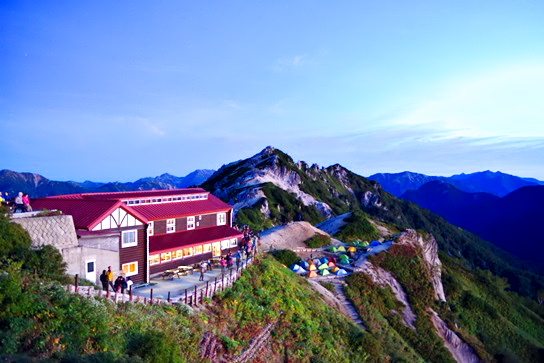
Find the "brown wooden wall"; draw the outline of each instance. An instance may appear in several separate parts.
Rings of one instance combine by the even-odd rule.
[[[146,276],[147,261],[146,248],[146,231],[144,226],[139,226],[137,227],[128,227],[120,228],[119,231],[137,229],[137,239],[138,243],[137,246],[123,248],[121,245],[121,232],[119,238],[119,263],[118,270],[121,270],[123,264],[138,261],[138,274],[130,277],[136,283],[141,283],[145,282]]]

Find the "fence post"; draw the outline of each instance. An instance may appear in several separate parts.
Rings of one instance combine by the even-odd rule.
[[[153,303],[153,290],[151,287],[150,292],[150,305],[154,304]]]
[[[168,296],[167,301],[170,302],[171,293],[172,292],[168,291]]]
[[[129,288],[129,301],[132,301],[133,298],[132,293],[132,284]]]
[[[194,304],[196,307],[197,303],[198,294],[197,291],[197,285],[195,285],[194,300]]]
[[[188,302],[188,293],[186,288],[185,290],[185,303],[187,306]]]
[[[206,297],[208,297],[209,285],[209,281],[206,281]]]
[[[213,294],[215,295],[215,294],[217,290],[217,277],[215,277],[214,284]]]
[[[77,294],[78,290],[78,278],[79,278],[78,274],[75,274],[75,291]]]
[[[224,291],[224,274],[222,274],[222,279],[221,283],[222,281],[221,287],[221,291]]]

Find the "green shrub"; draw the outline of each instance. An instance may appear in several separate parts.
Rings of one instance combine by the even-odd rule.
[[[300,259],[296,253],[291,250],[285,249],[281,250],[277,250],[272,252],[272,255],[281,263],[288,267],[292,266],[292,265],[297,263],[301,260]]]
[[[331,241],[331,237],[327,235],[316,233],[314,236],[306,240],[305,243],[308,247],[313,248],[319,248],[324,247],[330,245]]]

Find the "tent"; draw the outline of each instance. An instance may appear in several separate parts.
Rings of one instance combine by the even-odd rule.
[[[341,255],[340,258],[340,263],[345,264],[349,264],[350,262],[349,257],[346,255]]]
[[[328,264],[328,267],[335,267],[336,266],[334,262],[330,261]]]
[[[324,264],[326,263],[322,264],[317,268],[320,270],[328,269],[328,264]]]
[[[344,246],[339,246],[341,247],[338,247],[337,251],[340,252],[346,252],[346,250]]]
[[[348,251],[353,253],[357,252],[357,249],[354,247],[350,247],[349,246]]]
[[[298,264],[303,268],[308,269],[309,267],[309,263],[305,261],[302,261]]]
[[[371,242],[370,246],[375,247],[375,246],[379,246],[380,244],[380,242],[376,240],[375,240]]]
[[[326,269],[322,270],[321,269],[320,274],[323,276],[325,276],[330,274],[330,272]]]
[[[333,268],[332,268],[331,272],[335,273],[336,272],[339,270],[340,270],[340,268],[336,266]]]
[[[331,246],[329,250],[330,250],[330,252],[336,253],[337,252],[337,248],[335,246]]]
[[[300,275],[305,275],[308,271],[302,268],[298,269],[300,270],[294,271],[294,272]]]
[[[291,270],[295,272],[296,272],[301,269],[301,265],[300,267],[298,264],[294,264],[291,266]]]
[[[313,263],[319,266],[321,263],[320,259],[317,258],[313,260]]]
[[[363,241],[361,244],[361,246],[365,247],[369,245],[368,241]]]
[[[311,271],[313,271],[317,270],[317,269],[316,265],[312,263],[313,264],[310,264],[308,269]]]
[[[348,274],[344,269],[340,269],[334,273],[338,276],[344,276]]]
[[[328,264],[329,260],[325,257],[321,258],[320,262],[323,264],[326,263]]]
[[[308,273],[308,277],[317,277],[318,275],[316,271],[311,271]]]

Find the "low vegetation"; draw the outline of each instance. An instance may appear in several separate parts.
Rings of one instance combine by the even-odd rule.
[[[359,240],[368,240],[379,239],[381,235],[376,227],[368,220],[368,216],[362,211],[355,211],[344,221],[348,223],[334,236],[345,242],[351,242]]]
[[[331,243],[331,237],[327,235],[319,234],[315,234],[315,235],[303,242],[310,248],[319,248],[329,246]]]

